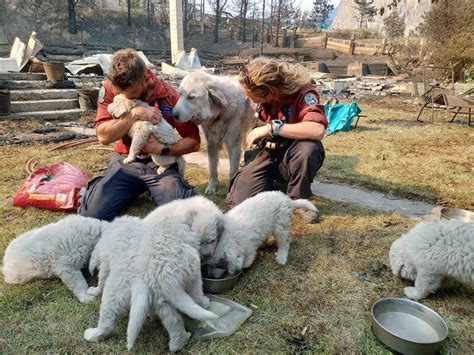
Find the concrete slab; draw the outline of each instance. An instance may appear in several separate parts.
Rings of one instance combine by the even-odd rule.
[[[50,120],[66,121],[77,120],[80,118],[82,111],[79,109],[67,109],[69,110],[49,111],[23,112],[10,114],[8,115],[2,116],[2,119],[20,120],[25,119],[33,119],[49,121]]]
[[[34,80],[32,81],[41,80],[46,80],[46,76],[45,73],[20,73],[16,72],[18,73],[0,73],[0,80],[30,80],[28,81]]]
[[[423,202],[410,200],[396,197],[388,196],[383,193],[376,191],[371,191],[347,185],[324,182],[315,180],[311,187],[313,194],[330,200],[353,204],[363,207],[380,210],[389,213],[395,213],[419,220],[428,220],[439,219],[441,207]]]
[[[41,100],[62,99],[77,99],[78,95],[76,89],[41,89],[35,90],[36,89],[28,90],[10,90],[11,101]]]
[[[200,167],[208,169],[209,167],[208,163],[208,159],[206,153],[200,152],[193,152],[195,153],[186,154],[184,157],[186,161],[188,164],[192,164],[200,166]],[[222,174],[228,174],[230,169],[229,160],[227,159],[220,159],[219,161],[218,168],[218,172]]]
[[[71,89],[76,87],[76,84],[72,81],[67,80],[61,81],[34,80],[0,80],[0,89],[18,90],[27,89],[47,89],[51,88],[60,89],[60,88]]]
[[[369,208],[382,211],[388,213],[394,213],[418,220],[439,220],[440,216],[440,211],[442,207],[419,201],[415,201],[396,197],[388,196],[380,192],[367,190],[360,188],[347,185],[319,181],[315,180],[311,186],[313,194],[318,197],[321,197],[329,200],[342,202],[356,205],[365,208]],[[188,164],[195,164],[204,168],[208,168],[208,161],[205,152],[195,152],[184,156]],[[229,159],[220,159],[218,169],[219,173],[228,174],[229,168]]]
[[[35,111],[46,111],[65,110],[78,108],[79,106],[77,99],[61,99],[39,100],[15,101],[11,102],[10,112],[15,113]]]

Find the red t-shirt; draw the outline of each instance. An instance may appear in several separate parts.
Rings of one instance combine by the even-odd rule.
[[[192,138],[200,142],[199,128],[192,122],[179,122],[174,119],[172,115],[172,110],[179,98],[179,93],[175,88],[159,79],[149,70],[147,70],[147,76],[151,77],[155,83],[155,87],[153,93],[147,102],[152,106],[157,102],[165,120],[173,126],[183,138]],[[98,102],[98,107],[95,122],[96,129],[102,123],[109,120],[114,119],[107,109],[108,105],[113,102],[114,97],[119,94],[110,81],[106,79],[103,83]],[[121,154],[128,154],[129,150],[129,146],[125,145],[122,140],[118,140],[113,150]]]
[[[319,104],[319,95],[311,83],[309,83],[296,92],[295,94],[281,97],[280,102],[262,104],[258,113],[261,120],[265,122],[275,119],[282,119],[284,115],[286,119],[286,123],[295,123],[305,121],[311,121],[323,124],[327,129],[328,123],[325,115],[323,106]]]

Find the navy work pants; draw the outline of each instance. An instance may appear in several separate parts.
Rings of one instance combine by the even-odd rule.
[[[226,203],[232,207],[237,205],[246,199],[264,191],[279,190],[275,187],[275,183],[287,183],[286,194],[293,199],[304,198],[310,198],[312,194],[311,189],[311,184],[317,172],[322,165],[325,157],[325,152],[321,141],[305,140],[293,140],[286,149],[264,149],[258,152],[252,151],[247,151],[244,156],[246,165],[231,179],[229,193],[226,199]]]
[[[114,154],[110,157],[107,169],[99,176],[89,181],[86,191],[82,197],[78,211],[80,215],[109,221],[113,219],[119,214],[120,210],[127,206],[130,202],[146,191],[150,193],[151,198],[158,206],[177,199],[183,199],[197,195],[194,188],[186,182],[178,172],[176,164],[169,168],[162,175],[156,175],[156,166],[150,159],[142,161],[138,160],[128,164],[123,163],[124,156],[118,154]]]

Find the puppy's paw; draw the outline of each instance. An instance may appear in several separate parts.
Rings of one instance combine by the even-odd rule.
[[[89,342],[95,342],[99,341],[100,337],[100,335],[99,328],[89,328],[85,330],[84,335],[84,339]]]
[[[157,175],[161,175],[162,174],[167,170],[168,166],[164,167],[160,166],[157,170]]]
[[[287,262],[287,257],[286,253],[285,255],[283,254],[279,254],[278,252],[274,254],[276,255],[276,261],[281,265],[285,265]]]
[[[191,336],[191,332],[184,332],[178,336],[175,337],[169,341],[169,347],[170,351],[175,352],[180,350],[186,345],[188,341]]]
[[[85,293],[82,295],[78,296],[79,301],[82,303],[88,303],[94,301],[95,297],[95,296]]]
[[[414,287],[406,287],[405,289],[404,287],[404,292],[407,297],[411,299],[417,300],[421,298],[416,288]]]
[[[197,301],[197,303],[201,306],[206,309],[209,307],[210,301],[208,297],[204,296],[200,297]]]
[[[132,157],[128,157],[124,159],[123,162],[124,164],[128,164],[134,161],[135,159]]]
[[[91,296],[95,297],[99,295],[100,295],[101,291],[102,290],[98,287],[89,287],[87,291],[87,294]]]

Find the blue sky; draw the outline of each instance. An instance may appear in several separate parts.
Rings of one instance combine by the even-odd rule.
[[[314,0],[301,0],[301,8],[304,10],[311,10],[312,6]],[[336,8],[338,4],[339,6],[340,0],[331,0],[331,2],[334,6]]]

